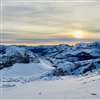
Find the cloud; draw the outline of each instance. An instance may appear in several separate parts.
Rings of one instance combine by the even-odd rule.
[[[64,32],[66,32],[66,34],[71,30],[81,30],[89,32],[94,34],[96,38],[96,33],[100,33],[100,21],[99,23],[100,17],[100,4],[99,0],[91,0],[91,2],[88,0],[74,0],[76,1],[70,0],[52,0],[54,1],[46,0],[37,0],[33,1],[21,0],[22,1],[16,0],[4,0],[2,5],[3,9],[3,15],[2,13],[3,19],[3,23],[0,24],[3,26],[3,30],[2,34],[6,35],[4,37],[4,38],[9,39],[18,39],[19,37],[23,38],[25,37],[30,38],[31,36],[34,40],[37,37],[41,37],[45,36],[49,38],[49,36],[52,37],[49,34],[60,34]],[[48,35],[44,35],[44,34],[48,34]],[[79,2],[76,2],[77,1]]]

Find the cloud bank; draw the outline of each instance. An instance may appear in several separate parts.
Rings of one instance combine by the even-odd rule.
[[[30,42],[35,40],[41,42],[41,39],[45,39],[43,41],[49,42],[52,41],[73,41],[72,37],[69,37],[67,34],[72,31],[80,30],[84,31],[84,34],[88,34],[89,32],[89,39],[87,40],[99,40],[100,38],[100,1],[98,0],[73,0],[75,1],[71,0],[52,0],[54,1],[46,0],[3,0],[2,3],[2,12],[0,13],[2,17],[2,21],[1,26],[2,26],[1,33],[3,40],[3,41],[10,40],[16,40],[14,41],[22,40],[22,41],[26,39],[30,40]]]

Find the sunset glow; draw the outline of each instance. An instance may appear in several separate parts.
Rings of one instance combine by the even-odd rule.
[[[83,33],[80,31],[76,31],[71,33],[72,34],[74,38],[79,38],[79,39],[83,38]]]
[[[85,2],[80,2],[80,0],[76,2],[75,2],[72,0],[70,0],[67,2],[64,0],[60,2],[56,1],[44,0],[40,4],[40,0],[36,0],[36,2],[31,2],[33,1],[28,2],[27,0],[21,0],[21,2],[17,0],[11,1],[13,0],[6,0],[6,2],[3,2],[2,6],[4,14],[0,13],[3,19],[3,23],[0,23],[1,26],[3,26],[3,30],[1,27],[0,30],[1,31],[0,35],[2,38],[2,43],[6,43],[13,44],[13,42],[14,40],[16,44],[28,44],[33,43],[33,45],[42,44],[54,44],[59,43],[57,44],[65,43],[82,41],[86,42],[89,41],[96,41],[100,40],[100,9],[100,3],[97,1],[93,2],[89,2],[82,0]]]

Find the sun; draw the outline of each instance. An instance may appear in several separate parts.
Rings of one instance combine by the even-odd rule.
[[[76,32],[72,32],[72,36],[75,38],[80,38],[78,39],[83,38],[83,33],[80,31],[74,31]]]

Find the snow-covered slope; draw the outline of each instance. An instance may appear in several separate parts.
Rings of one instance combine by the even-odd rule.
[[[6,87],[6,84],[10,83],[9,84],[10,86],[13,82],[14,84],[12,85],[16,85],[16,82],[22,83],[26,83],[32,81],[40,79],[40,77],[46,74],[54,69],[54,67],[52,67],[52,65],[47,61],[43,59],[39,59],[40,61],[39,63],[35,63],[23,64],[19,64],[17,63],[15,64],[11,67],[2,69],[0,72],[0,77],[1,75],[0,82],[4,82],[1,84],[0,83],[0,87]]]
[[[19,76],[17,77],[26,76],[35,75],[33,76],[43,73],[47,73],[45,72],[51,69],[53,69],[53,67],[47,67],[49,66],[43,63],[36,63],[22,64],[17,64],[19,63],[15,64],[10,68],[6,68],[0,71],[0,74],[2,74],[4,78],[5,77],[14,77]]]
[[[73,74],[77,75],[80,74],[84,74],[88,72],[92,72],[93,70],[97,70],[97,72],[100,68],[100,42],[95,42],[93,43],[80,43],[74,46],[63,45],[47,46],[38,46],[34,47],[20,46],[1,46],[0,49],[0,67],[1,69],[7,67],[12,66],[14,64],[19,63],[23,63],[40,62],[39,57],[44,58],[49,62],[53,64],[51,65],[55,68],[54,73],[54,74],[59,76],[60,75]]]
[[[69,99],[77,99],[75,100],[82,99],[80,100],[85,99],[89,100],[90,99],[99,100],[100,96],[100,67],[100,42],[96,42],[92,43],[81,43],[74,46],[63,45],[47,46],[38,46],[34,47],[30,46],[0,46],[0,95],[2,100],[25,100],[33,99],[31,100],[42,99],[55,99]]]
[[[22,84],[24,85],[19,84],[18,86],[11,88],[12,87],[7,88],[3,88],[2,91],[2,98],[5,100],[16,100],[14,99],[21,100],[42,100],[40,99],[45,100],[53,100],[51,99],[56,100],[54,99],[59,100],[60,98],[60,100],[64,99],[65,100],[99,100],[100,98],[100,75],[96,74],[92,75],[87,76],[89,77],[73,77],[69,76],[63,77],[59,80],[55,80],[45,81],[44,80],[31,82],[32,83]]]

